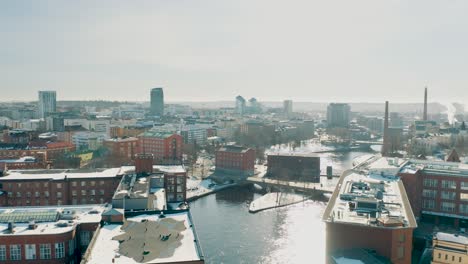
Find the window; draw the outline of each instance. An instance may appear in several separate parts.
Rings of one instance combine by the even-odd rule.
[[[65,247],[64,242],[59,242],[61,243],[55,243],[55,258],[64,258],[65,256]]]
[[[462,202],[459,206],[459,213],[463,214],[467,214],[468,216],[468,204],[463,204]]]
[[[62,183],[57,183],[56,186],[57,189],[61,189],[62,187]]]
[[[91,186],[95,186],[96,184],[96,182],[94,181],[92,181],[90,182]]]
[[[85,181],[81,181],[81,186],[84,187],[86,186],[86,182]]]
[[[100,181],[100,185],[104,185],[105,184],[104,181]]]
[[[77,182],[75,181],[73,181],[72,184],[73,187],[76,187],[77,186]]]
[[[99,192],[100,195],[104,195],[105,193],[106,192],[102,189],[100,189]]]
[[[21,192],[17,192],[16,197],[20,198],[21,196]]]
[[[2,261],[6,260],[6,246],[4,245],[0,245],[0,261]]]
[[[468,201],[468,193],[460,193],[460,200],[464,201]]]
[[[48,186],[48,182],[46,182],[43,184],[46,189]]]
[[[182,186],[178,185],[180,186],[177,186],[177,192],[182,192]]]
[[[423,202],[423,208],[426,209],[434,209],[435,207],[435,201],[433,200],[428,200],[424,199]]]
[[[81,246],[85,246],[89,245],[90,239],[91,238],[90,233],[89,231],[83,231],[79,234],[81,235],[80,244]]]
[[[40,193],[36,191],[35,194],[36,199],[38,197],[40,197]]]
[[[182,184],[183,182],[183,178],[181,177],[177,177],[177,182],[178,184]]]
[[[468,190],[468,182],[461,182],[460,184],[460,188],[463,190]]]
[[[404,242],[405,240],[405,234],[403,233],[399,235],[399,242]]]
[[[77,191],[76,190],[72,190],[72,196],[77,196]]]
[[[40,259],[50,259],[51,257],[51,248],[50,244],[40,244]]]
[[[26,195],[28,198],[31,197],[31,192],[27,192]]]
[[[57,198],[62,198],[62,193],[61,192],[57,192]]]
[[[404,248],[405,247],[401,246],[396,250],[398,250],[397,253],[398,258],[404,258]]]
[[[81,200],[81,204],[86,204],[87,202],[86,198],[82,198]]]
[[[50,192],[46,191],[45,190],[44,195],[46,198],[49,197],[49,193]]]
[[[36,245],[34,244],[26,244],[25,247],[25,256],[26,260],[32,260],[36,259]]]
[[[438,180],[436,179],[424,179],[423,184],[424,187],[433,187],[433,188],[438,186]]]
[[[69,248],[69,256],[73,255],[75,250],[75,240],[73,239],[71,239],[68,244]]]
[[[430,198],[435,198],[437,196],[437,192],[436,190],[424,189],[423,190],[423,197]]]
[[[10,245],[10,260],[21,260],[21,245]]]
[[[82,196],[86,196],[86,190],[81,190],[81,194]]]
[[[451,180],[442,180],[441,184],[442,188],[452,189],[456,189],[456,182]]]
[[[454,192],[446,191],[442,191],[441,194],[441,198],[443,199],[450,200],[454,200],[456,195],[456,193]]]
[[[455,203],[449,202],[442,202],[441,206],[441,210],[447,212],[455,212]]]
[[[95,190],[90,190],[90,195],[94,196],[95,194]]]
[[[62,200],[58,199],[57,201],[57,205],[62,205]]]

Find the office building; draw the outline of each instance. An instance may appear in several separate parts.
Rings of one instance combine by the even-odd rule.
[[[164,115],[164,97],[163,88],[153,88],[151,91],[150,114],[154,116],[160,116],[160,117]]]
[[[328,105],[327,110],[327,123],[329,128],[346,128],[349,126],[350,118],[350,107],[348,104],[342,103],[332,103]]]
[[[399,264],[411,263],[412,255],[413,231],[417,226],[403,183],[397,175],[404,161],[385,157],[374,156],[356,167],[343,173],[323,215],[323,219],[326,224],[326,242],[327,262],[332,264],[335,256],[344,250],[357,249],[369,249],[386,258],[388,262]]]
[[[236,97],[236,112],[238,115],[242,115],[245,114],[246,106],[246,100],[240,95]]]
[[[55,113],[56,111],[56,92],[54,91],[39,91],[38,96],[39,94],[38,106],[38,110],[39,118],[44,118],[48,117],[51,113]]]
[[[283,110],[284,114],[288,117],[292,114],[293,110],[293,101],[291,100],[284,100],[283,103]]]

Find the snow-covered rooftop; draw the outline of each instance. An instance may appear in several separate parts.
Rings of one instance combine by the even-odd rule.
[[[95,264],[108,263],[124,264],[143,263],[166,263],[196,261],[203,259],[188,211],[172,214],[166,214],[164,218],[157,214],[151,215],[146,214],[127,218],[127,222],[122,225],[105,225],[100,230],[93,248],[89,248],[91,251],[88,259],[85,263]]]
[[[87,170],[89,169],[78,169],[74,170],[66,169],[56,169],[50,170],[46,169],[36,170],[10,170],[6,176],[2,177],[2,180],[18,180],[41,179],[61,180],[66,178],[70,179],[89,178],[110,178],[115,177],[118,175],[122,175],[123,171],[120,167],[116,168]]]

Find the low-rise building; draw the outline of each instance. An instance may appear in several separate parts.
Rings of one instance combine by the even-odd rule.
[[[239,146],[229,145],[222,147],[216,151],[215,158],[215,172],[222,175],[222,174],[235,175],[239,176],[244,177],[250,176],[254,174],[255,166],[255,150]]]
[[[167,132],[151,131],[151,130],[137,136],[139,140],[138,145],[138,153],[144,153],[153,154],[154,158],[154,162],[158,164],[167,163],[179,163],[182,159],[182,153],[183,141],[182,136],[174,133]]]
[[[82,169],[72,170],[68,169],[40,170],[9,170],[6,175],[0,178],[1,193],[0,198],[0,205],[5,207],[18,206],[37,206],[60,205],[93,204],[101,204],[110,202],[116,188],[125,172],[122,168],[114,168],[110,169],[98,169],[92,170]]]
[[[112,158],[122,163],[128,163],[132,161],[138,149],[138,138],[134,137],[130,137],[126,138],[116,138],[104,140],[103,146],[108,149]]]
[[[432,264],[445,264],[464,263],[468,263],[468,236],[461,234],[454,234],[439,232],[433,236],[432,245],[433,252],[432,257]]]
[[[270,178],[289,180],[305,181],[314,182],[320,182],[320,157],[316,155],[306,155],[296,154],[292,155],[284,154],[276,154],[274,155],[268,155],[267,159],[267,163],[268,167],[266,176]]]

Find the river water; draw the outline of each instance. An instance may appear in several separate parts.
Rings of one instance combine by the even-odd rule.
[[[321,264],[325,262],[325,224],[320,220],[326,205],[326,200],[316,201],[308,201],[290,206],[268,210],[253,214],[248,212],[249,203],[262,194],[255,193],[253,189],[237,187],[198,199],[190,204],[194,222],[205,256],[206,263],[246,263],[253,264],[257,263],[280,264],[292,263],[296,264],[307,263]],[[321,164],[323,175],[327,165],[333,165],[334,174],[338,174],[351,167],[351,163],[354,158],[369,153],[365,152],[352,152],[348,153],[321,153]],[[290,151],[289,146],[276,146],[268,151],[282,153]],[[293,150],[297,152],[310,153],[311,148],[316,148],[312,145],[304,145]]]

